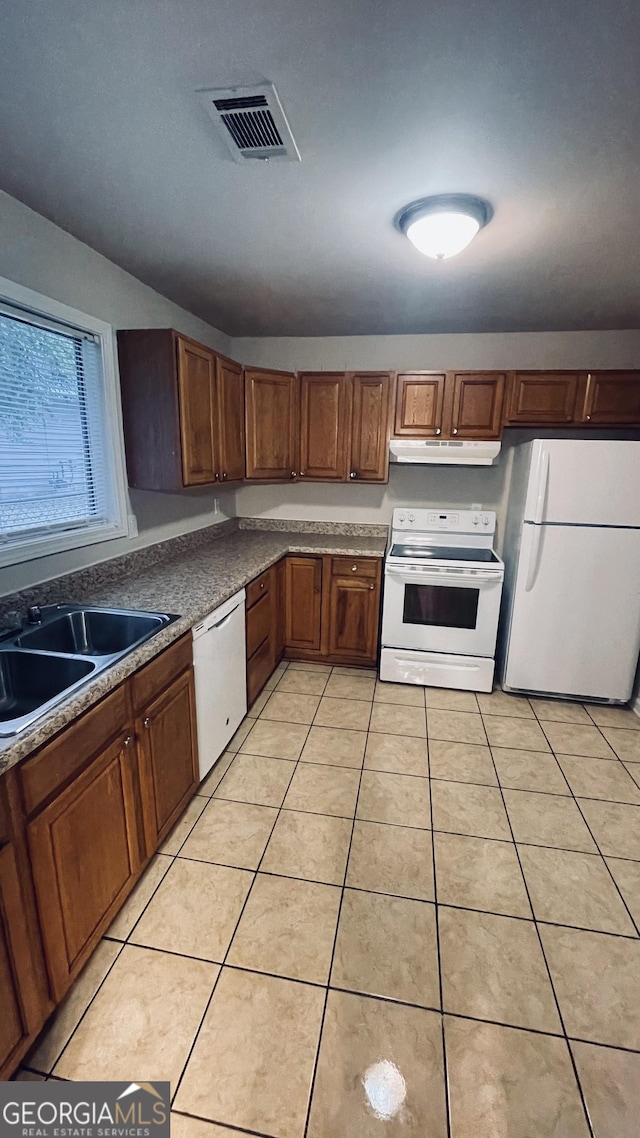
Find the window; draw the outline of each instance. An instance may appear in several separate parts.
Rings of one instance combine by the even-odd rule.
[[[110,327],[23,289],[0,281],[0,331],[0,563],[6,564],[126,534],[126,503],[112,352],[112,333]],[[38,306],[16,303],[20,299],[36,300]]]

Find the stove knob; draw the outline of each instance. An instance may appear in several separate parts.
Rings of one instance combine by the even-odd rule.
[[[489,525],[489,517],[485,515],[482,519],[482,523],[486,526]]]
[[[400,522],[404,522],[405,520],[405,516],[403,513],[399,515],[399,518]]]
[[[472,522],[474,526],[478,526],[480,518],[476,515],[473,515]]]
[[[415,515],[413,514],[409,514],[409,520],[412,524],[415,519]]]

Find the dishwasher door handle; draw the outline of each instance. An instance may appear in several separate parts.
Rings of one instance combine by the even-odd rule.
[[[209,626],[206,631],[212,631],[210,630],[221,628],[225,626],[240,606],[240,604],[238,604],[228,614],[219,621]]]

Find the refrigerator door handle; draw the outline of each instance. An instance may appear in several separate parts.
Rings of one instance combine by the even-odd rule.
[[[532,541],[527,571],[525,587],[525,592],[530,592],[534,586],[539,564],[539,557],[542,538],[543,527],[540,525],[533,525]]]
[[[541,448],[537,476],[537,484],[534,515],[533,521],[538,525],[542,523],[544,519],[544,515],[548,484],[550,456],[548,450]]]

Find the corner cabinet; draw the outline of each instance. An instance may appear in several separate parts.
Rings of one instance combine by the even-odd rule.
[[[242,369],[237,363],[170,329],[118,331],[118,349],[126,455],[129,486],[138,489],[169,491],[242,479],[244,475],[244,408]]]
[[[299,392],[297,376],[293,373],[263,370],[247,369],[245,375],[246,455],[246,478],[250,481],[289,481],[296,478],[298,467]]]
[[[388,478],[388,445],[390,433],[391,373],[303,372],[298,374],[247,369],[245,373],[247,456],[247,481],[277,481],[386,482]]]
[[[335,659],[359,660],[367,664],[376,660],[380,601],[379,561],[368,559],[332,558],[328,586],[329,590],[328,611],[328,655]]]

